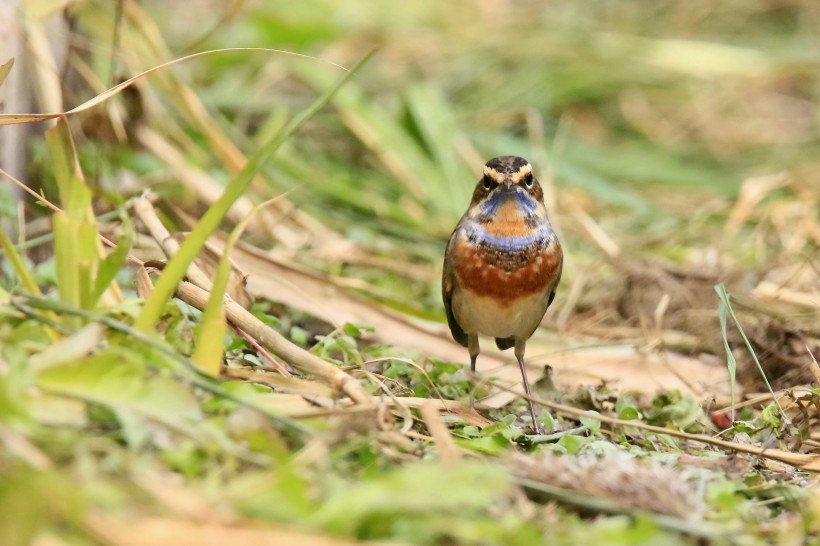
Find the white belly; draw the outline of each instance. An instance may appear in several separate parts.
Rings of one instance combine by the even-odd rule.
[[[456,320],[466,333],[470,334],[475,333],[498,338],[519,337],[528,338],[536,328],[543,317],[547,307],[547,299],[545,293],[518,299],[510,305],[505,306],[499,305],[495,299],[472,296],[464,298],[462,293],[456,293],[453,299],[453,310]]]

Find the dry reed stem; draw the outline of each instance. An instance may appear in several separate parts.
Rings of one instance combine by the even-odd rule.
[[[133,199],[131,204],[132,208],[169,260],[179,252],[180,244],[168,231],[157,216],[153,206],[147,196],[143,196]],[[187,278],[202,289],[210,291],[213,285],[209,277],[193,262],[188,267],[186,274]]]

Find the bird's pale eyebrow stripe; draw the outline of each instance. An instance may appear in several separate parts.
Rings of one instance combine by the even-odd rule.
[[[489,178],[498,183],[503,182],[504,176],[503,174],[499,172],[495,169],[491,167],[485,166],[483,171],[484,176]]]
[[[496,170],[495,168],[485,165],[483,172],[483,175],[499,183],[503,182],[507,175]],[[532,168],[530,164],[526,163],[520,167],[516,173],[509,175],[513,181],[517,182],[527,175],[532,173]]]
[[[512,180],[517,183],[527,175],[532,173],[532,166],[528,163],[519,168],[518,172],[511,176]]]

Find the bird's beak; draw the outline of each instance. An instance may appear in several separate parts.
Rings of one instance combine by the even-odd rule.
[[[506,180],[505,178],[503,185],[503,189],[506,191],[514,191],[515,187],[515,186],[511,178],[507,178]]]

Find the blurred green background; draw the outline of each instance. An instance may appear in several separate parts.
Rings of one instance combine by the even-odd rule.
[[[295,231],[307,236],[271,241],[277,248],[305,264],[368,282],[365,292],[412,312],[439,315],[437,268],[445,240],[464,208],[484,161],[500,154],[518,154],[530,159],[547,191],[547,204],[569,251],[567,278],[571,280],[585,256],[598,252],[573,217],[580,210],[594,217],[608,235],[630,252],[654,251],[678,261],[692,256],[685,249],[717,243],[730,206],[745,179],[788,171],[798,186],[818,186],[820,5],[810,1],[553,1],[411,2],[351,1],[257,2],[195,1],[124,3],[118,25],[118,2],[68,2],[69,19],[75,32],[69,59],[67,104],[74,105],[102,90],[107,79],[123,78],[192,51],[230,47],[278,48],[349,66],[373,47],[379,52],[360,75],[276,155],[250,197],[256,202],[288,190],[288,199],[311,219],[296,220]],[[200,57],[139,81],[140,93],[122,124],[143,124],[162,134],[184,159],[220,184],[230,177],[229,153],[214,148],[214,132],[248,155],[342,73],[328,62],[267,53],[239,52]],[[132,191],[148,185],[196,210],[196,200],[178,186],[173,170],[133,139],[103,143],[89,130],[85,158],[107,197],[123,193],[122,172],[128,172]],[[368,259],[347,259],[322,244],[329,230],[356,244]],[[748,266],[773,256],[746,247],[742,237],[728,250]],[[197,95],[210,120],[202,122],[180,98],[181,87]],[[79,58],[87,70],[75,69]]]

